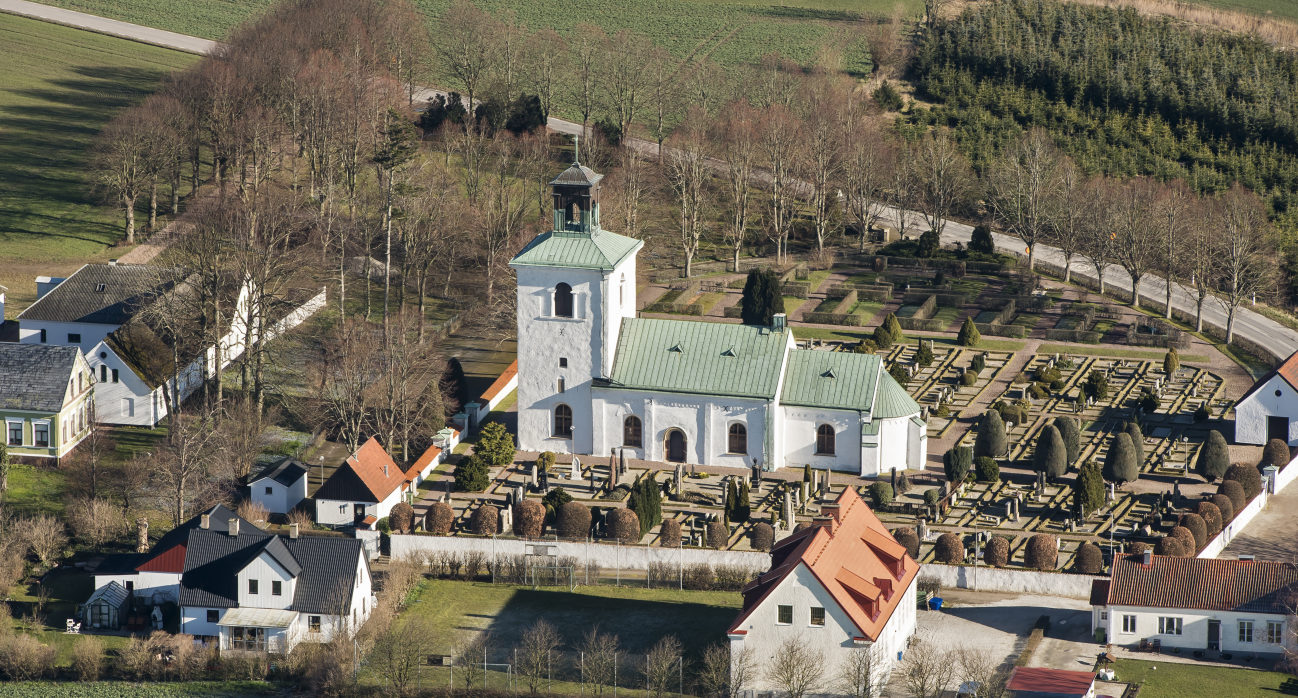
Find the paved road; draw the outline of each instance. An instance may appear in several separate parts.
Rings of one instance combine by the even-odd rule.
[[[51,7],[24,0],[0,0],[0,11],[24,16],[151,44],[197,54],[208,54],[220,44],[208,40],[142,26],[59,8]]]
[[[0,10],[148,43],[205,55],[220,45],[216,42],[71,11],[46,6],[24,0],[0,0]],[[1298,350],[1298,333],[1246,308],[1242,308],[1236,313],[1235,332],[1282,359]],[[1164,279],[1151,276],[1141,282],[1141,296],[1161,303],[1167,296]],[[968,243],[972,233],[972,226],[948,221],[942,238],[944,245],[956,242]],[[1227,314],[1222,305],[1211,299],[1205,303],[1204,318],[1207,325],[1225,329]],[[1195,310],[1194,295],[1179,284],[1173,284],[1173,307],[1193,316]],[[1108,268],[1103,275],[1105,284],[1131,292],[1130,278],[1120,268]],[[997,250],[1018,255],[1023,251],[1023,241],[1003,234],[992,234]],[[1037,259],[1064,267],[1063,254],[1057,249],[1040,244],[1037,250]],[[548,125],[554,131],[571,134],[581,133],[582,125],[550,117]],[[1081,260],[1073,260],[1072,274],[1094,280],[1096,275],[1089,264]],[[656,148],[655,144],[635,139],[630,145],[642,149]],[[423,88],[417,94],[422,100],[443,92]],[[884,216],[893,226],[897,225],[896,210],[890,209]],[[911,214],[908,220],[919,220],[918,214]]]

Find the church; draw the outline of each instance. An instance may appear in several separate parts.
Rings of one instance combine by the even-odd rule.
[[[520,449],[604,456],[620,449],[629,457],[704,466],[759,467],[766,471],[802,466],[875,476],[898,470],[922,468],[926,460],[926,428],[919,405],[887,372],[879,355],[800,349],[784,315],[776,315],[770,327],[699,321],[637,318],[636,308],[636,257],[644,242],[600,228],[600,175],[576,162],[550,183],[553,194],[553,229],[534,238],[509,263],[517,274],[518,386],[518,440]]]

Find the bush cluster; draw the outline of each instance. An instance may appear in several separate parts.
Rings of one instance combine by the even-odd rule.
[[[894,499],[894,490],[890,483],[881,481],[877,481],[870,486],[871,499],[875,506],[884,507],[890,506]]]
[[[973,387],[976,383],[977,377],[977,373],[971,370],[970,370],[963,373],[960,378],[961,385],[965,387]]]
[[[1025,567],[1042,570],[1055,570],[1058,562],[1058,544],[1056,538],[1051,534],[1039,533],[1032,536],[1028,542],[1025,553]]]
[[[439,535],[446,535],[450,533],[454,519],[454,510],[450,505],[444,502],[434,502],[426,512],[424,526],[425,531]]]
[[[499,514],[497,508],[489,504],[484,504],[474,511],[470,517],[470,528],[471,532],[477,535],[492,535],[499,532]]]
[[[722,521],[713,521],[708,524],[706,529],[707,545],[712,548],[719,550],[724,549],[728,541],[730,530],[728,526]]]
[[[968,447],[956,446],[948,450],[943,457],[944,469],[947,480],[955,485],[964,482],[970,471],[973,459],[973,452]]]
[[[391,508],[389,515],[389,524],[392,531],[401,534],[408,534],[413,530],[414,526],[415,513],[412,506],[406,502],[399,502]]]
[[[672,518],[664,520],[660,527],[660,546],[668,548],[681,546],[682,538],[682,530],[679,520]]]
[[[920,542],[916,532],[912,527],[900,527],[892,531],[894,539],[901,545],[907,549],[907,553],[913,559],[918,560],[919,554]]]
[[[489,467],[486,459],[476,452],[467,456],[462,457],[454,472],[454,480],[456,488],[460,491],[471,492],[482,492],[490,485]]]
[[[943,533],[935,543],[934,551],[935,559],[939,562],[947,564],[961,564],[965,556],[964,547],[960,537],[954,533]]]
[[[751,538],[751,545],[753,549],[765,552],[770,550],[774,542],[774,530],[772,526],[766,523],[758,523],[753,526],[750,534]]]
[[[999,481],[1000,477],[999,472],[999,466],[996,460],[985,456],[976,458],[975,462],[977,477],[978,481],[993,483]]]
[[[576,501],[568,501],[559,507],[556,517],[556,531],[561,538],[574,539],[581,539],[586,537],[590,531],[593,515],[588,507]]]
[[[996,567],[1005,567],[1009,562],[1010,543],[1007,539],[1001,536],[993,536],[985,545],[983,551],[984,561],[989,565]]]
[[[1098,545],[1086,541],[1078,549],[1075,555],[1074,562],[1074,569],[1082,574],[1099,575],[1103,570],[1103,555]]]
[[[1262,486],[1261,474],[1257,467],[1242,463],[1237,463],[1229,467],[1223,477],[1226,480],[1233,480],[1240,483],[1244,491],[1246,501],[1250,501],[1260,494]]]

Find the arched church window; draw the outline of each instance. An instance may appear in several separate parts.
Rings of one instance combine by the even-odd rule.
[[[573,309],[573,295],[571,286],[565,283],[559,283],[556,287],[554,295],[554,316],[559,317],[571,318],[574,316]]]
[[[623,446],[627,447],[642,448],[642,422],[640,418],[631,414],[624,419],[624,435]]]
[[[835,455],[835,433],[833,427],[828,424],[822,424],[817,429],[817,444],[816,453],[819,455]]]
[[[625,304],[624,298],[625,282],[625,273],[621,277],[619,289],[619,308]]]
[[[571,438],[572,434],[572,410],[570,406],[564,404],[560,404],[555,407],[554,414],[554,427],[553,436],[561,438]]]
[[[734,454],[747,454],[747,435],[746,426],[742,424],[736,423],[729,427],[729,444],[728,452]]]

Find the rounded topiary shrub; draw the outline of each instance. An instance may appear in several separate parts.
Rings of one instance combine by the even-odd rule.
[[[1243,488],[1246,501],[1250,501],[1261,492],[1262,482],[1261,475],[1256,466],[1239,463],[1230,466],[1222,478],[1239,482]]]
[[[1174,537],[1166,536],[1157,540],[1154,551],[1155,555],[1174,557],[1181,557],[1183,553],[1181,543]]]
[[[966,479],[973,463],[973,451],[967,447],[957,445],[947,450],[943,456],[944,471],[948,481],[958,484]]]
[[[1103,555],[1098,545],[1088,542],[1079,546],[1074,558],[1074,567],[1076,571],[1084,574],[1099,575],[1103,570]]]
[[[954,533],[944,533],[937,540],[934,548],[934,552],[936,561],[947,564],[961,564],[965,556],[965,551],[960,536]]]
[[[1140,542],[1133,542],[1128,544],[1126,548],[1127,554],[1134,555],[1143,555],[1144,552],[1149,549],[1148,543]]]
[[[774,542],[774,530],[768,523],[758,523],[752,527],[750,535],[750,543],[753,549],[765,552],[770,550]]]
[[[439,535],[445,535],[450,533],[454,519],[454,510],[450,505],[444,502],[434,502],[426,512],[424,527],[427,532]]]
[[[1121,484],[1133,481],[1139,477],[1139,468],[1136,449],[1129,434],[1125,432],[1118,432],[1111,441],[1105,457],[1103,474],[1106,479]]]
[[[1168,535],[1173,538],[1177,539],[1182,551],[1182,557],[1194,557],[1198,549],[1198,545],[1192,532],[1184,526],[1179,525],[1172,528]]]
[[[901,471],[898,475],[895,493],[897,497],[903,495],[910,489],[910,484],[909,479],[905,471]]]
[[[894,492],[890,483],[879,481],[874,483],[870,487],[870,493],[872,501],[875,506],[884,507],[888,506],[894,501]]]
[[[1032,536],[1027,543],[1025,554],[1025,567],[1043,570],[1055,570],[1058,563],[1058,546],[1055,536],[1048,534],[1040,533]]]
[[[908,553],[912,559],[918,560],[919,555],[920,541],[914,529],[910,527],[899,527],[892,532],[894,539],[901,545],[906,548]]]
[[[926,505],[932,506],[937,504],[940,498],[940,494],[937,488],[932,488],[925,491],[923,495],[923,499]]]
[[[660,533],[659,538],[661,547],[671,548],[680,546],[682,535],[680,522],[676,519],[672,518],[670,519],[665,519],[660,526]]]
[[[1214,481],[1223,476],[1229,467],[1229,454],[1227,442],[1221,432],[1216,430],[1211,430],[1199,452],[1196,466],[1200,475],[1210,482]]]
[[[411,505],[405,502],[400,502],[393,506],[389,514],[389,523],[390,527],[393,532],[403,534],[408,533],[413,530],[415,516],[413,508]]]
[[[475,453],[461,458],[456,466],[453,475],[456,488],[461,491],[474,492],[484,491],[490,485],[490,479],[488,462],[480,454]]]
[[[515,535],[526,538],[538,538],[542,535],[546,516],[545,508],[541,503],[528,499],[524,499],[513,506],[513,527]]]
[[[1004,455],[1006,451],[1007,437],[1004,423],[999,412],[993,409],[987,411],[981,419],[972,454],[976,457],[984,456],[994,458]]]
[[[996,567],[1005,567],[1009,562],[1010,545],[1009,541],[1002,537],[998,536],[993,536],[986,544],[983,549],[984,562],[989,565]]]
[[[571,501],[562,505],[556,515],[556,527],[557,533],[561,538],[574,539],[582,539],[587,536],[591,528],[592,514],[588,507],[576,501]]]
[[[624,508],[618,508],[612,510],[608,517],[609,523],[609,536],[624,543],[634,543],[640,540],[640,526],[639,519],[635,512]]]
[[[1040,432],[1035,448],[1033,460],[1036,472],[1044,473],[1048,481],[1054,482],[1066,473],[1068,464],[1066,445],[1057,428],[1053,425],[1046,425]]]
[[[1223,524],[1221,513],[1218,507],[1210,501],[1202,501],[1197,504],[1194,512],[1202,519],[1206,527],[1206,533],[1208,537],[1214,536],[1222,530]]]
[[[1178,525],[1185,528],[1190,531],[1194,539],[1196,550],[1200,549],[1207,543],[1208,535],[1206,523],[1202,517],[1195,513],[1189,513],[1179,516]]]
[[[965,387],[971,387],[975,385],[977,380],[977,374],[972,371],[967,371],[960,375],[960,384]]]
[[[1234,519],[1234,505],[1231,499],[1224,494],[1217,493],[1212,496],[1209,501],[1216,506],[1219,511],[1223,527]]]
[[[706,530],[707,538],[707,545],[712,548],[719,550],[723,549],[727,546],[730,531],[727,525],[720,521],[714,521],[709,523]]]
[[[1235,514],[1241,511],[1248,501],[1246,497],[1245,491],[1241,483],[1235,480],[1223,480],[1218,487],[1217,493],[1226,496],[1230,501],[1232,505],[1232,521]]]
[[[484,505],[475,510],[470,517],[470,529],[474,534],[481,535],[493,535],[499,532],[499,514],[496,507],[485,503]]]
[[[1280,439],[1270,439],[1264,448],[1262,458],[1258,465],[1261,468],[1269,465],[1273,465],[1278,468],[1282,468],[1290,461],[1290,450],[1286,442]]]
[[[982,482],[994,482],[999,481],[999,465],[995,459],[983,456],[976,459],[975,463],[977,475],[977,479]]]

